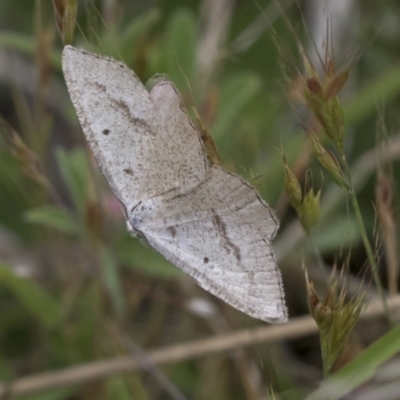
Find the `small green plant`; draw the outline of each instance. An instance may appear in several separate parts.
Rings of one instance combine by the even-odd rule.
[[[379,277],[377,263],[378,257],[374,254],[361,213],[344,147],[346,127],[342,105],[338,95],[346,83],[350,72],[348,67],[336,73],[333,54],[327,53],[325,62],[321,62],[324,76],[320,76],[312,64],[302,45],[298,40],[298,48],[303,60],[304,74],[297,77],[297,98],[311,111],[315,121],[311,124],[307,131],[313,152],[320,164],[336,184],[349,196],[367,256],[374,282],[383,303],[387,321],[393,323],[387,304],[386,295]],[[340,282],[331,275],[327,291],[322,301],[305,271],[308,306],[311,314],[318,326],[321,348],[324,376],[329,380],[333,364],[343,350],[348,341],[363,307],[364,299],[362,284],[348,300],[344,279]],[[283,161],[285,173],[285,190],[289,202],[296,211],[303,228],[312,243],[312,229],[319,217],[319,202],[320,192],[315,196],[312,188],[304,195],[298,179],[288,166],[285,155]],[[391,191],[383,189],[377,184],[378,214],[381,220],[386,221],[390,220],[390,197],[384,195]],[[318,249],[313,247],[318,263],[323,264]],[[390,231],[388,236],[393,239],[393,228],[384,227],[385,231]],[[395,282],[397,276],[393,273]],[[382,178],[379,182],[384,183]]]
[[[335,361],[344,349],[354,328],[364,304],[364,297],[362,293],[355,293],[349,300],[345,286],[345,281],[340,283],[343,288],[339,289],[339,283],[335,278],[331,277],[328,290],[323,300],[315,291],[313,283],[309,281],[308,276],[306,272],[306,283],[308,306],[311,314],[318,326],[320,338],[324,375],[327,379],[330,375],[332,367]]]

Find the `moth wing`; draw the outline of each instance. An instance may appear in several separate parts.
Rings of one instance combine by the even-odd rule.
[[[168,175],[176,181],[175,187],[181,194],[189,191],[203,180],[208,169],[208,162],[202,146],[201,140],[196,127],[190,119],[183,104],[178,91],[175,87],[172,82],[165,80],[158,83],[150,92],[150,96],[155,108],[155,112],[157,117],[154,121],[158,135],[160,148],[164,154],[168,154]]]
[[[179,94],[170,82],[162,82],[155,86],[150,94],[136,75],[122,63],[68,46],[63,50],[63,60],[62,65],[67,86],[81,125],[101,171],[117,198],[129,209],[140,201],[174,189],[181,191],[189,190],[203,178],[207,167],[196,130],[190,122],[180,100]]]
[[[261,199],[253,188],[239,177],[215,166],[210,168],[204,181],[185,196],[180,196],[163,202],[153,219],[144,223],[140,230],[150,244],[169,261],[194,278],[200,286],[240,310],[251,316],[272,323],[280,323],[288,321],[280,272],[277,267],[271,244],[278,227],[278,222],[268,205]]]

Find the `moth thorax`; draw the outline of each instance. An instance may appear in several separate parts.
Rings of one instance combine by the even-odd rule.
[[[132,229],[140,231],[142,226],[147,221],[152,220],[157,208],[157,202],[153,197],[152,199],[148,199],[141,201],[131,208],[128,215],[128,220],[130,225]]]

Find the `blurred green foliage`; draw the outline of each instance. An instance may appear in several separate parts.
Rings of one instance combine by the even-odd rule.
[[[19,376],[130,353],[122,338],[126,335],[146,349],[208,336],[241,327],[252,327],[257,323],[203,292],[160,256],[127,234],[123,215],[92,160],[67,93],[61,71],[62,43],[55,30],[52,2],[24,0],[3,0],[0,4],[0,116],[3,122],[0,129],[0,381],[11,380]],[[345,195],[326,177],[320,178],[319,168],[308,153],[306,135],[300,130],[306,118],[291,96],[295,76],[286,76],[283,67],[300,68],[300,63],[293,65],[279,54],[287,52],[298,60],[293,34],[287,29],[281,15],[272,21],[273,33],[265,18],[265,26],[244,51],[239,50],[236,40],[260,15],[267,2],[237,2],[229,12],[226,36],[222,35],[211,72],[204,71],[198,58],[207,30],[207,21],[200,11],[204,1],[121,1],[79,1],[78,22],[73,45],[124,61],[144,82],[155,73],[166,73],[179,89],[186,104],[195,106],[217,144],[226,168],[238,172],[255,185],[266,200],[278,209],[282,225],[276,248],[288,293],[289,307],[306,314],[299,248],[305,242],[302,236],[289,240],[296,218],[283,197],[283,168],[279,149],[283,149],[290,165],[298,163],[298,174],[303,175],[307,166],[313,168],[315,192],[322,186],[321,214],[315,233],[315,243],[327,260],[354,247],[350,263],[357,272],[362,269],[365,258],[355,220],[348,212]],[[373,206],[375,163],[362,156],[376,147],[377,108],[387,116],[386,125],[395,131],[400,124],[399,112],[400,74],[397,65],[400,50],[397,45],[399,24],[387,22],[387,13],[398,14],[400,5],[393,0],[383,6],[370,0],[360,7],[361,21],[354,43],[363,50],[352,71],[353,81],[343,100],[348,132],[345,147],[371,239],[375,217]],[[295,352],[296,344],[281,344],[268,350],[264,344],[242,353],[230,353],[182,362],[163,368],[168,377],[189,399],[255,399],[265,395],[272,386],[265,367],[271,358],[280,392],[291,389],[291,399],[301,398],[314,382],[303,382],[290,366],[290,358],[282,355],[289,353],[303,362],[302,356],[306,351],[312,365],[320,367],[313,342],[301,342],[304,350]],[[138,372],[69,389],[59,389],[22,397],[26,399],[173,399],[153,373]],[[204,298],[216,311],[213,317],[189,311],[190,299]],[[298,8],[291,6],[285,12],[302,40],[308,41]],[[13,131],[22,138],[24,145],[17,147]],[[261,384],[252,385],[253,369]],[[273,44],[276,34],[283,49]],[[394,178],[399,177],[399,167],[394,165]],[[384,31],[375,37],[375,31],[382,27]],[[300,254],[308,256],[307,245]],[[398,199],[397,186],[393,198]],[[344,48],[342,54],[354,49]]]

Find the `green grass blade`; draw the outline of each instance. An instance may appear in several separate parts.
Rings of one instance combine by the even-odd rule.
[[[307,400],[315,400],[326,399],[333,400],[338,399],[352,391],[375,375],[379,366],[400,351],[400,325],[396,325],[391,331],[375,342],[368,348],[361,353],[357,358],[348,364],[338,372],[332,376],[328,383],[323,383],[320,388],[307,397]]]
[[[36,284],[28,279],[17,276],[13,273],[11,268],[4,263],[0,263],[0,285],[9,290],[19,301],[24,308],[35,318],[48,328],[51,327],[59,321],[62,314],[60,306],[54,298],[47,293]]]

